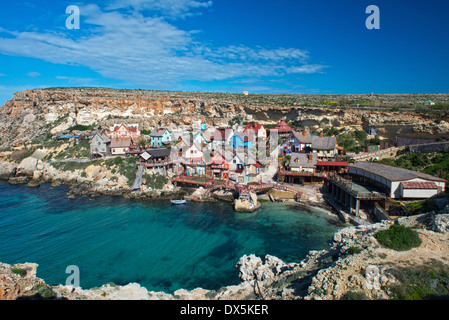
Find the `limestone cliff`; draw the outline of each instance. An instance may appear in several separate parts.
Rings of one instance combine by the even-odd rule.
[[[18,92],[0,108],[0,146],[19,145],[30,141],[43,132],[54,134],[66,130],[75,124],[107,127],[117,122],[139,123],[142,129],[150,130],[156,126],[164,126],[174,130],[192,130],[204,122],[211,126],[225,126],[234,116],[240,116],[245,121],[256,121],[267,124],[275,124],[283,117],[299,126],[307,126],[317,130],[328,127],[364,129],[374,125],[378,133],[386,137],[394,137],[398,136],[426,138],[435,138],[447,136],[449,132],[449,117],[439,117],[407,111],[417,98],[411,95],[379,95],[374,98],[367,96],[360,99],[372,99],[371,109],[346,107],[342,108],[330,107],[326,100],[337,99],[337,96],[319,96],[299,95],[283,96],[259,95],[249,98],[234,94],[210,94],[90,88],[55,88],[30,90]],[[436,95],[433,99],[446,104],[449,100],[449,95]],[[401,112],[389,112],[391,106],[401,106]],[[343,96],[346,101],[360,96]],[[378,106],[383,111],[372,111],[374,106]]]

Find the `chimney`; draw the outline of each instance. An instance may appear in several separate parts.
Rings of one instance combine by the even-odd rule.
[[[324,137],[324,133],[323,132],[320,134],[320,138],[323,138]]]
[[[307,135],[307,133],[305,129],[302,133],[305,138]]]

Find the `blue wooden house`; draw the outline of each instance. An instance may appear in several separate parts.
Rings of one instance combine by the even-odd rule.
[[[160,147],[164,145],[169,145],[172,141],[172,137],[171,133],[168,129],[164,128],[155,128],[151,133],[149,136],[151,146],[156,147]]]
[[[242,148],[246,149],[254,147],[255,145],[254,137],[250,135],[244,135],[246,134],[240,132],[236,132],[232,137],[231,142],[233,147],[236,148]]]

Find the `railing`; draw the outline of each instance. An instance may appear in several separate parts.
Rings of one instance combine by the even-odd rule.
[[[302,171],[303,172],[296,171],[292,171],[280,170],[277,172],[281,175],[286,175],[293,176],[291,175],[301,176],[320,177],[325,177],[328,175],[325,173],[319,173],[313,172],[315,173],[310,172],[306,172]]]
[[[234,190],[240,192],[249,192],[247,191],[258,192],[256,191],[271,189],[276,186],[272,184],[256,184],[242,185],[235,183],[230,182],[221,180],[215,180],[204,177],[200,177],[186,176],[184,177],[178,177],[172,179],[174,182],[192,184],[208,187],[210,189],[209,191],[216,189],[223,189]]]
[[[383,193],[373,192],[363,192],[354,188],[354,184],[351,182],[342,178],[342,177],[335,175],[331,177],[330,176],[330,180],[334,182],[334,184],[335,184],[343,189],[358,199],[368,200],[372,200],[385,199],[388,197]]]

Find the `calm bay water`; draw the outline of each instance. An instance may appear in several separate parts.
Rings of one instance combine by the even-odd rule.
[[[140,202],[119,197],[104,196],[95,198],[81,197],[70,199],[66,195],[68,188],[43,185],[36,189],[21,185],[15,186],[0,181],[0,261],[8,264],[28,262],[39,263],[37,276],[44,279],[49,285],[64,284],[68,276],[65,272],[67,265],[77,265],[80,270],[80,286],[86,289],[112,282],[121,286],[135,281],[150,290],[171,293],[181,288],[190,290],[199,287],[216,290],[223,286],[240,283],[235,265],[244,254],[255,254],[263,258],[267,253],[288,262],[300,262],[310,250],[325,249],[334,232],[340,228],[337,218],[316,210],[307,210],[296,204],[284,204],[264,202],[261,209],[252,214],[236,213],[228,202],[200,203],[190,202],[186,205],[173,206],[167,200]]]

